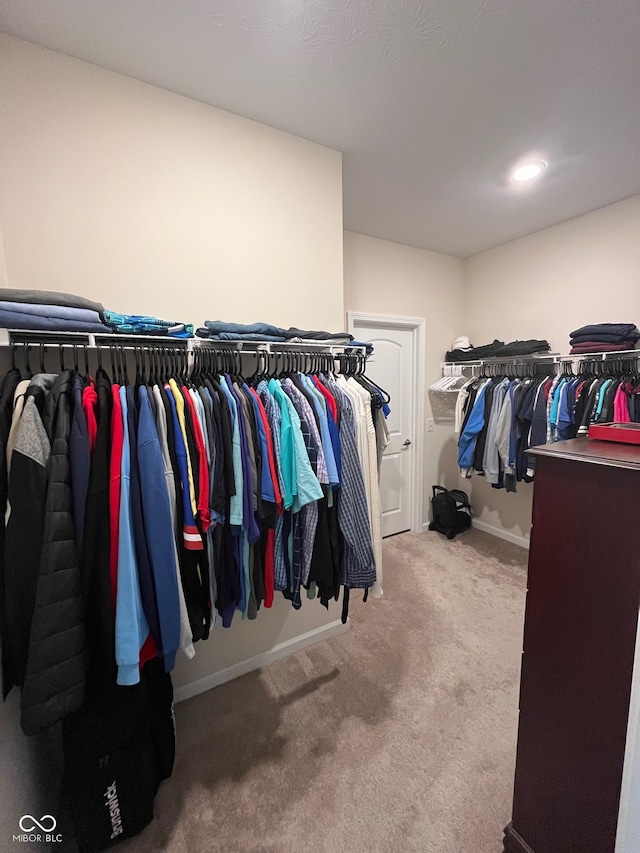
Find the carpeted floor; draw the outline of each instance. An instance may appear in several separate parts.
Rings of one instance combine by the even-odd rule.
[[[451,542],[435,533],[407,534],[384,540],[385,598],[365,604],[352,599],[352,627],[345,633],[176,706],[178,751],[173,778],[163,784],[156,800],[156,819],[144,832],[118,849],[138,853],[335,853],[409,853],[501,853],[502,830],[510,817],[517,723],[518,684],[526,579],[526,551],[473,529]]]

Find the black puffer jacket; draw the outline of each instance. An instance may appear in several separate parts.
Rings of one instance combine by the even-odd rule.
[[[84,699],[88,658],[80,570],[74,532],[69,454],[69,441],[71,426],[71,371],[65,371],[59,375],[46,399],[43,422],[51,443],[51,452],[47,463],[46,494],[42,543],[39,564],[35,605],[31,626],[26,668],[22,690],[21,725],[25,734],[35,734],[63,718],[80,707]]]

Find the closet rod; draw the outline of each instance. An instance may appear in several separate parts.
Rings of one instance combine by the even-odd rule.
[[[200,348],[224,351],[257,352],[271,353],[283,350],[320,352],[334,354],[367,355],[366,346],[360,345],[353,346],[313,340],[296,342],[218,341],[196,338],[185,339],[166,336],[136,335],[121,335],[113,333],[95,333],[0,329],[0,347],[29,343],[68,347],[86,347],[91,349],[113,347],[133,350],[145,346],[155,346],[183,348],[190,352]]]
[[[640,349],[604,352],[572,354],[563,355],[556,353],[547,353],[543,355],[521,356],[511,356],[488,358],[479,360],[461,361],[443,361],[441,365],[443,369],[454,366],[467,367],[475,367],[487,365],[514,364],[542,364],[546,363],[553,364],[570,361],[599,360],[605,361],[611,358],[640,358]]]

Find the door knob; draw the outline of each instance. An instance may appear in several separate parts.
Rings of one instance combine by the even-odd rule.
[[[407,438],[404,442],[403,445],[403,446],[407,447],[411,445],[412,444],[411,440]]]

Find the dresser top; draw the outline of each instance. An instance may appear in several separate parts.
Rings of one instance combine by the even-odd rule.
[[[581,437],[551,444],[530,448],[527,453],[537,456],[552,457],[574,461],[636,470],[640,470],[640,445],[635,445],[605,441],[591,439],[587,437]]]

